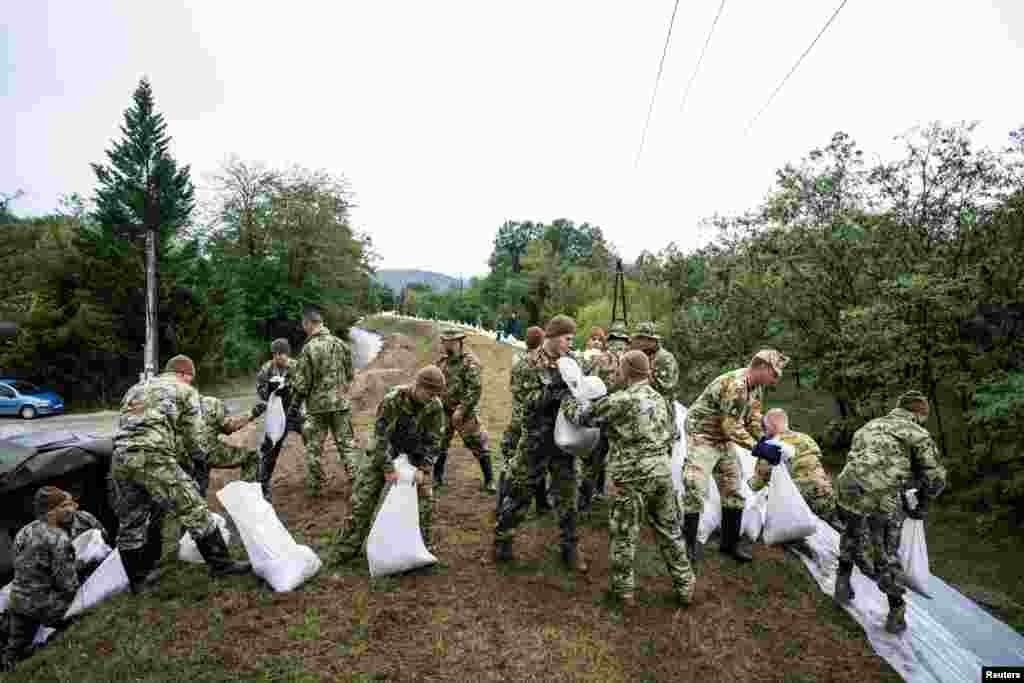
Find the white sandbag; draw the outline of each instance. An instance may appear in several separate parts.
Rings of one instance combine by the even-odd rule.
[[[6,611],[9,603],[12,584],[9,583],[0,590],[0,614]]]
[[[568,386],[570,391],[575,398],[579,398],[583,373],[578,363],[573,358],[566,356],[561,356],[557,362],[557,366],[563,380]]]
[[[98,529],[89,529],[74,539],[73,543],[77,564],[82,565],[89,565],[101,562],[112,552],[112,548],[104,540],[102,531]]]
[[[269,437],[271,444],[277,444],[285,434],[287,423],[282,401],[279,395],[275,392],[270,396],[264,418],[264,431],[261,443]]]
[[[205,561],[189,532],[185,532],[179,542],[179,560],[192,563],[204,563]],[[231,538],[231,533],[223,516],[216,513],[210,513],[220,531],[226,545],[230,544]]]
[[[316,574],[322,566],[322,561],[310,547],[298,544],[280,521],[271,505],[263,497],[260,484],[238,481],[233,481],[217,492],[217,496],[233,520],[245,547],[254,574],[262,578],[277,592],[291,591]]]
[[[929,586],[931,578],[925,531],[924,521],[907,518],[904,522],[901,531],[901,540],[899,550],[899,558],[909,586],[926,597],[931,597]]]
[[[772,474],[768,489],[767,505],[763,533],[765,544],[777,544],[800,540],[813,535],[816,529],[815,517],[794,483],[787,469],[783,464],[772,468]]]
[[[574,425],[565,417],[564,410],[560,409],[556,420],[554,437],[556,445],[565,452],[577,456],[589,454],[597,444],[600,437],[600,429],[578,427]]]
[[[708,476],[708,495],[704,502],[698,529],[698,539],[702,544],[706,543],[711,534],[720,527],[722,516],[722,508],[720,494],[714,476]]]
[[[744,482],[742,488],[747,489],[742,493],[749,493],[743,512],[741,526],[741,533],[753,542],[757,541],[763,530],[766,513],[769,487],[765,487],[755,494]]]
[[[436,563],[438,559],[426,549],[419,524],[418,495],[415,480],[416,469],[409,464],[406,457],[402,454],[394,463],[399,476],[398,481],[391,484],[375,520],[367,541],[367,553],[370,575],[374,577],[400,573]]]
[[[672,445],[672,452],[671,469],[674,488],[678,496],[682,496],[684,488],[683,474],[687,455],[687,441],[685,425],[687,410],[681,403],[674,402],[675,418],[677,430],[680,436]]]

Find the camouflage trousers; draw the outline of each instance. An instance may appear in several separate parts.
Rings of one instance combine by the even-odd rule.
[[[169,513],[178,518],[182,528],[196,538],[204,537],[216,527],[204,499],[200,497],[197,485],[171,456],[159,452],[131,453],[115,452],[108,480],[109,500],[120,524],[116,543],[118,548],[124,551],[141,549],[153,529],[159,534],[159,523],[164,513]]]
[[[69,605],[65,605],[64,609],[57,618],[41,620],[15,612],[9,609],[0,615],[0,630],[2,634],[4,645],[2,649],[2,666],[0,670],[11,671],[16,663],[27,658],[32,654],[34,637],[39,627],[43,625],[56,629],[57,633],[52,636],[48,642],[52,642],[71,622],[63,620],[63,616]]]
[[[607,457],[609,450],[609,444],[606,429],[602,429],[600,437],[594,449],[581,459],[580,465],[581,469],[580,473],[583,480],[598,483],[603,483],[603,478],[606,466]]]
[[[321,462],[324,443],[329,431],[332,436],[337,450],[339,464],[343,465],[350,474],[354,472],[362,459],[355,445],[350,410],[319,413],[308,413],[301,429],[305,447],[304,453],[305,479],[307,492],[312,495],[319,495],[325,479]]]
[[[258,469],[259,457],[258,453],[245,447],[237,447],[226,444],[218,439],[216,443],[210,450],[206,451],[204,460],[194,460],[192,464],[194,477],[199,487],[200,495],[205,499],[207,494],[209,479],[209,473],[211,469],[224,469],[241,468],[240,479],[247,482],[256,481]]]
[[[634,561],[642,522],[646,521],[653,529],[661,555],[667,566],[676,593],[682,601],[688,603],[692,597],[695,585],[695,577],[686,553],[685,543],[675,532],[677,504],[671,477],[656,477],[617,485],[618,494],[611,499],[609,522],[609,559],[611,592],[618,596],[632,592],[635,588]]]
[[[744,509],[745,501],[739,492],[739,484],[741,477],[740,465],[735,455],[729,451],[728,444],[711,444],[688,435],[687,456],[683,474],[684,487],[683,502],[683,513],[701,513],[709,491],[708,478],[713,475],[718,487],[724,509]]]
[[[522,431],[521,425],[509,425],[509,428],[503,433],[500,452],[500,458],[503,462],[499,463],[498,472],[508,472],[512,469],[510,463],[517,454]]]
[[[336,538],[336,550],[340,556],[353,556],[360,551],[369,534],[382,496],[392,484],[384,480],[385,452],[381,448],[379,454],[364,462],[358,472],[352,495],[351,513],[346,521],[346,528]],[[417,488],[419,519],[420,527],[425,545],[430,548],[432,544],[433,496],[432,478],[427,476]]]
[[[577,539],[577,487],[576,458],[559,449],[554,442],[553,424],[551,428],[540,430],[536,434],[525,429],[520,441],[519,453],[510,464],[511,469],[506,475],[506,492],[497,515],[495,538],[497,542],[513,541],[517,527],[525,520],[536,490],[545,476],[549,471],[552,478],[552,487],[557,493],[557,504],[560,532],[560,542],[564,548],[575,548]]]
[[[860,568],[870,567],[868,554],[873,555],[875,576],[879,589],[891,597],[901,597],[905,592],[902,566],[899,559],[899,550],[903,518],[903,513],[863,514],[850,511],[840,506],[838,512],[846,526],[840,535],[839,561],[841,565],[851,566],[855,564]]]
[[[838,520],[836,497],[834,493],[830,482],[811,479],[803,479],[794,481],[803,498],[815,515],[828,523],[832,523]]]
[[[479,418],[479,409],[464,417],[460,425],[455,425],[453,421],[453,412],[446,413],[446,429],[443,439],[441,455],[437,459],[434,466],[434,478],[443,481],[445,471],[448,452],[455,433],[459,433],[465,446],[471,451],[479,462],[491,458],[487,447],[489,439],[486,431],[482,429]]]

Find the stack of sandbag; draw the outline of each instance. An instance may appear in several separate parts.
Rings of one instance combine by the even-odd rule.
[[[371,577],[398,574],[436,563],[438,559],[425,547],[419,522],[418,495],[415,479],[416,470],[408,461],[406,455],[401,455],[393,462],[400,479],[396,482],[391,482],[367,540],[367,557]]]
[[[217,496],[233,520],[245,547],[254,573],[265,580],[277,592],[291,591],[316,574],[322,566],[322,561],[310,547],[297,544],[277,516],[272,507],[264,498],[259,484],[239,481],[233,481],[217,492]]]

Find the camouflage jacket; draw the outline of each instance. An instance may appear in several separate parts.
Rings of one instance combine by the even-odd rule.
[[[510,392],[512,392],[512,401],[510,421],[507,430],[515,434],[520,434],[522,429],[523,421],[523,407],[521,402],[517,398],[514,392],[514,388],[517,382],[517,374],[523,371],[525,366],[526,354],[521,352],[514,357],[510,373]]]
[[[625,351],[611,348],[600,353],[592,355],[589,359],[585,359],[584,364],[581,366],[585,374],[594,374],[604,382],[609,394],[617,389],[618,375],[621,358]]]
[[[189,464],[194,457],[200,457],[202,426],[200,396],[195,388],[177,380],[174,373],[164,373],[146,382],[141,382],[130,388],[123,398],[116,432],[113,440],[115,451],[125,453],[155,451],[169,455],[182,464]]]
[[[586,427],[601,427],[606,430],[609,446],[607,465],[608,476],[615,482],[622,483],[656,477],[671,477],[670,462],[671,420],[666,400],[645,380],[623,388],[615,393],[598,399],[582,411],[574,398],[567,399],[563,404],[566,418],[575,425]]]
[[[13,546],[13,556],[14,578],[11,585],[10,606],[13,611],[46,624],[52,624],[61,619],[73,600],[79,586],[79,580],[76,572],[74,548],[66,532],[37,519],[24,527],[16,535]]]
[[[445,413],[440,399],[436,398],[424,404],[413,399],[413,385],[400,385],[390,389],[378,405],[374,426],[374,433],[367,453],[371,461],[383,458],[385,472],[393,471],[392,460],[404,452],[413,466],[430,473],[441,449],[445,427]]]
[[[457,406],[461,405],[466,416],[472,415],[478,407],[482,392],[481,365],[476,355],[468,351],[458,354],[444,354],[435,363],[445,376],[446,384],[446,393],[443,399],[446,412],[450,413],[454,411]]]
[[[106,529],[102,524],[95,516],[88,512],[83,510],[77,510],[67,516],[66,522],[62,526],[69,536],[72,541],[82,534],[92,529],[99,529],[103,534],[106,539]]]
[[[660,346],[650,359],[651,363],[651,385],[655,390],[669,401],[674,400],[675,391],[679,378],[679,371],[678,364],[672,353]]]
[[[795,483],[828,481],[828,476],[821,463],[821,452],[817,443],[807,434],[790,430],[775,435],[776,440],[794,447],[793,459],[787,464],[788,471]],[[758,491],[770,482],[772,467],[767,462],[758,458],[754,475],[750,482],[751,490]]]
[[[687,436],[699,444],[723,446],[730,442],[751,450],[762,433],[761,423],[763,395],[763,387],[749,387],[746,376],[747,368],[741,368],[718,377],[708,385],[688,410],[686,424]]]
[[[541,432],[553,430],[558,408],[556,404],[553,411],[545,410],[545,387],[551,384],[564,383],[557,365],[558,358],[548,354],[543,345],[528,354],[518,369],[518,373],[513,374],[512,389],[513,400],[521,405],[524,430],[536,429]],[[566,355],[580,363],[579,356],[571,351]]]
[[[295,358],[289,358],[285,368],[279,368],[272,359],[264,363],[257,374],[257,394],[261,402],[265,403],[269,401],[272,388],[270,381],[273,377],[284,377],[286,384],[293,384],[298,362]],[[300,405],[301,401],[297,401],[290,394],[284,407],[286,414],[291,409]]]
[[[209,396],[201,396],[202,422],[200,441],[206,461],[215,461],[219,458],[211,457],[215,451],[229,449],[248,451],[246,447],[234,447],[230,446],[219,439],[220,435],[230,434],[245,426],[250,420],[249,415],[240,415],[226,418],[226,409],[223,401],[215,397]]]
[[[347,393],[354,376],[351,350],[348,344],[331,334],[326,325],[309,337],[303,346],[292,381],[292,400],[305,401],[306,411],[311,414],[349,410],[350,404]]]
[[[942,492],[946,483],[946,469],[940,464],[937,447],[929,432],[915,421],[913,413],[898,407],[885,416],[872,420],[854,434],[846,465],[835,481],[841,507],[854,512],[865,514],[896,514],[902,509],[899,494],[903,488],[919,488],[920,495],[932,498]]]

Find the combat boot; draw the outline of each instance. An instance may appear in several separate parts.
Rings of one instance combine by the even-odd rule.
[[[496,493],[497,490],[494,484],[493,477],[493,469],[490,454],[486,449],[481,452],[479,458],[479,462],[484,479],[482,487],[482,491],[486,493]]]
[[[247,561],[235,561],[230,558],[225,542],[218,528],[214,527],[205,537],[195,539],[196,545],[201,555],[209,566],[209,575],[214,578],[223,576],[245,574],[251,572],[251,564]]]
[[[496,540],[494,547],[495,562],[508,562],[514,560],[512,542],[508,540]]]
[[[155,571],[148,565],[147,546],[136,549],[128,550],[120,549],[120,558],[129,582],[130,591],[134,594],[149,592],[156,589],[160,573]]]
[[[888,633],[897,635],[903,633],[907,628],[905,617],[906,604],[901,599],[898,604],[894,604],[894,599],[889,597],[890,607],[886,620],[885,628]]]
[[[590,568],[581,549],[576,546],[571,546],[563,545],[561,548],[561,557],[563,565],[569,570],[579,573],[587,573]]]
[[[835,600],[841,604],[848,604],[854,599],[855,593],[852,587],[851,582],[852,572],[853,568],[852,564],[847,564],[840,562],[839,568],[837,574],[834,595]]]
[[[496,517],[500,512],[502,504],[507,494],[508,480],[507,472],[503,471],[499,478],[496,500]]]
[[[443,451],[437,458],[435,462],[433,471],[434,483],[433,485],[435,489],[442,489],[447,488],[446,471],[446,463],[448,455],[448,451]]]
[[[590,480],[585,480],[580,483],[578,501],[578,512],[584,512],[590,509],[592,503],[594,490],[594,482]]]
[[[264,499],[269,503],[272,503],[272,478],[276,463],[278,454],[273,448],[268,452],[261,449],[259,456],[257,475],[257,480],[259,481]]]
[[[720,552],[727,554],[740,562],[748,562],[752,560],[752,545],[748,538],[741,536],[740,531],[743,510],[723,508],[722,512]]]
[[[546,480],[542,478],[535,490],[535,500],[536,512],[539,517],[552,511],[553,506],[549,500],[546,483]]]
[[[698,540],[698,534],[700,519],[700,513],[686,513],[683,517],[683,536],[685,541],[688,559],[695,571],[703,559],[703,545]]]

